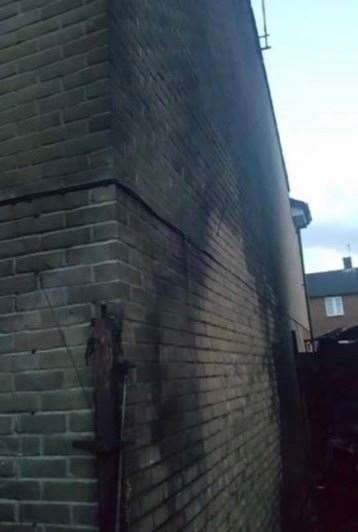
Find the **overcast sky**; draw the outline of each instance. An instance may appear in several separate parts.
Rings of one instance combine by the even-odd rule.
[[[348,254],[348,243],[350,243],[355,266],[358,266],[358,39],[357,35],[358,17],[358,0],[266,0],[268,27],[272,49],[264,52],[264,56],[281,137],[291,188],[291,196],[309,203],[313,218],[312,224],[303,234],[307,272],[337,269],[341,268],[342,257]],[[258,31],[262,31],[261,10],[261,0],[251,0],[257,15]]]

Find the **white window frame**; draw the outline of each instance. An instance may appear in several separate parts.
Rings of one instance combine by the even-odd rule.
[[[328,317],[332,317],[343,316],[344,314],[344,309],[343,300],[341,296],[338,296],[334,297],[327,297],[324,299],[325,305],[326,316]]]

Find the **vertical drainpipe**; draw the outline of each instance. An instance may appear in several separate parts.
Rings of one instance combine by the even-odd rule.
[[[301,233],[301,229],[296,228],[298,238],[300,254],[301,264],[302,265],[303,281],[304,290],[308,316],[309,327],[310,339],[312,347],[313,353],[315,355],[315,349],[313,332],[311,311],[309,301],[307,283],[305,271],[305,267],[303,249],[302,238]]]

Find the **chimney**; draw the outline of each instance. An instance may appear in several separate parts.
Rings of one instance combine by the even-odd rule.
[[[344,270],[348,270],[352,269],[352,259],[349,255],[349,257],[344,257],[343,260]]]

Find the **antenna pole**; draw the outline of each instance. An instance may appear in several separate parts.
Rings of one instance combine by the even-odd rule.
[[[263,23],[263,28],[264,32],[262,36],[260,36],[260,39],[264,39],[264,46],[261,47],[261,50],[267,50],[271,48],[271,47],[268,42],[268,37],[270,36],[268,32],[267,25],[267,20],[266,9],[265,0],[261,0],[262,13]]]

